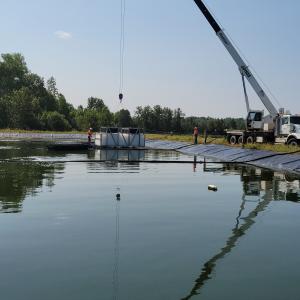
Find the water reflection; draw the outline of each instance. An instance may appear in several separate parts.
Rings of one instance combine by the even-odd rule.
[[[140,172],[141,168],[139,161],[144,160],[145,158],[145,151],[131,150],[97,150],[93,151],[90,151],[88,157],[90,161],[87,164],[87,169],[89,173],[122,173],[126,174],[131,173],[136,173]],[[124,162],[119,162],[119,160],[126,161]],[[106,161],[99,163],[97,161]]]
[[[149,169],[157,171],[150,174],[152,178],[163,168],[167,168],[168,172],[172,173],[172,180],[177,176],[176,172],[181,172],[180,166],[175,170],[163,165],[153,164],[145,164],[138,162],[132,163],[131,160],[161,159],[180,160],[186,157],[176,152],[146,151],[113,151],[109,150],[95,151],[90,151],[82,153],[50,153],[36,146],[33,148],[27,143],[23,148],[16,147],[10,148],[5,146],[0,149],[0,159],[20,157],[34,159],[39,158],[40,162],[34,161],[4,162],[0,163],[0,213],[21,212],[24,199],[29,195],[35,195],[40,192],[43,186],[52,188],[58,178],[57,174],[61,174],[66,169],[67,175],[72,175],[73,170],[77,170],[81,175],[86,173],[141,173],[137,178],[143,175],[147,178],[147,173],[142,171]],[[202,170],[201,165],[196,165],[196,157],[188,167],[188,172],[193,176],[199,174],[204,177],[202,172],[216,174],[217,173],[221,176],[232,176],[234,181],[241,181],[236,188],[242,191],[240,202],[236,207],[236,213],[232,220],[231,230],[227,231],[229,236],[225,239],[223,247],[217,249],[203,265],[199,265],[199,275],[190,285],[190,289],[182,299],[190,299],[201,292],[202,287],[211,279],[217,267],[219,261],[231,252],[237,244],[240,237],[245,235],[256,221],[256,217],[266,210],[271,201],[292,201],[297,205],[300,201],[300,181],[298,176],[247,166],[224,164],[205,163]],[[116,191],[115,224],[114,257],[112,279],[113,299],[117,299],[120,295],[119,286],[119,271],[120,255],[120,217],[121,193],[119,187]],[[67,161],[73,159],[88,160],[88,163],[79,163],[77,168],[76,163],[64,164],[52,164],[50,160],[57,161],[59,157]],[[105,163],[98,163],[94,160],[110,160]],[[106,176],[100,177],[108,181],[113,177]],[[125,163],[118,163],[119,159],[129,161]],[[91,176],[96,182],[98,178],[96,174]],[[145,205],[142,201],[138,201],[141,207]],[[135,197],[134,196],[128,192],[127,197]],[[126,177],[120,176],[120,182]],[[65,198],[70,199],[69,193]],[[156,205],[161,209],[160,203]],[[65,211],[70,211],[68,206]],[[151,253],[153,248],[149,247]],[[178,186],[182,186],[181,181]],[[94,225],[94,220],[90,222]],[[105,184],[103,190],[105,193]]]
[[[246,196],[260,196],[264,193],[268,193],[269,196],[275,200],[300,201],[300,175],[278,172],[266,169],[262,169],[251,166],[246,166],[231,164],[219,164],[207,163],[205,162],[203,166],[203,172],[218,173],[225,175],[239,175],[241,178],[244,198]]]
[[[99,160],[115,161],[120,160],[136,161],[145,160],[145,151],[141,150],[96,150],[94,153],[94,159]]]
[[[49,164],[32,162],[27,161],[26,163],[18,162],[14,163],[8,162],[2,162],[0,166],[0,203],[1,207],[0,212],[17,212],[21,210],[21,203],[28,194],[35,194],[44,185],[50,187],[54,185],[55,174],[63,170],[64,164],[57,164],[53,165]],[[203,172],[219,173],[223,175],[236,175],[240,176],[243,190],[243,198],[252,196],[268,198],[272,200],[284,200],[298,202],[300,199],[300,192],[299,177],[254,167],[225,164],[220,165],[204,163]],[[87,157],[90,162],[86,165],[90,173],[97,173],[101,172],[108,173],[113,172],[128,173],[132,173],[140,172],[142,164],[130,162],[148,159],[165,159],[180,160],[182,156],[179,153],[171,151],[151,151],[119,150],[97,150],[87,152],[80,154],[59,153],[60,158],[68,159],[72,155],[76,155],[77,158]],[[46,162],[54,159],[57,160],[57,154],[53,153],[49,154],[39,143],[25,143],[21,144],[1,143],[0,154],[0,159],[27,157],[34,158],[31,154],[36,154],[35,158],[42,159]],[[107,160],[107,163],[96,164],[93,160]],[[117,160],[128,160],[128,163],[118,163]],[[196,171],[196,165],[193,163],[193,171]],[[145,165],[142,168],[146,169],[151,166]]]
[[[28,141],[5,142],[1,141],[3,142],[0,142],[0,159],[3,160],[15,159],[22,158],[26,158],[32,155],[46,155],[47,151],[45,147],[45,143]]]
[[[226,255],[232,251],[240,237],[246,234],[253,224],[255,224],[255,219],[259,214],[265,210],[271,201],[287,201],[300,202],[300,177],[296,175],[286,174],[264,169],[259,169],[254,167],[223,164],[220,166],[204,163],[203,170],[205,172],[221,173],[225,175],[240,175],[243,190],[243,194],[240,207],[237,216],[235,220],[235,224],[224,246],[203,265],[201,272],[190,292],[182,300],[190,299],[200,294],[202,288],[207,281],[211,279],[216,267],[218,261],[222,260]],[[243,214],[246,209],[246,203],[248,202],[257,203],[254,208],[243,217]]]
[[[19,213],[22,209],[22,203],[26,196],[31,195],[35,195],[43,185],[51,188],[54,184],[55,173],[63,170],[63,166],[54,166],[36,163],[20,163],[2,162],[0,165],[0,213]]]
[[[124,161],[124,160],[129,162],[132,161],[157,160],[179,160],[184,157],[178,152],[172,151],[150,150],[127,150],[105,149],[90,151],[87,157],[92,160],[100,160],[115,161],[120,160]]]

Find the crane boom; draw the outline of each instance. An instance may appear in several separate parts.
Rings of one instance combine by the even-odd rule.
[[[214,18],[205,5],[202,0],[194,0],[194,1],[205,17],[209,23],[216,33],[218,37],[229,53],[235,62],[238,66],[240,72],[241,72],[242,76],[246,77],[249,83],[252,87],[272,117],[276,117],[278,115],[278,111],[273,104],[260,85],[252,73],[247,65],[242,58],[229,39]]]

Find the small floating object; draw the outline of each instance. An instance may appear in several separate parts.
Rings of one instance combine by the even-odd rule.
[[[117,195],[116,193],[116,198],[119,202],[121,198],[121,195],[118,193]]]
[[[217,186],[213,185],[208,185],[208,190],[215,191],[219,190],[218,189]]]

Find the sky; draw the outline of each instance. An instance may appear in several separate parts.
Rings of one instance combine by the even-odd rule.
[[[119,80],[120,0],[0,0],[0,53],[18,52],[23,54],[30,70],[47,79],[52,75],[56,80],[58,89],[75,106],[86,105],[88,97],[92,96],[102,98],[112,111],[128,109],[133,113],[138,105],[159,105],[174,108],[180,107],[187,116],[242,117],[246,114],[241,78],[237,67],[195,4],[193,0],[126,0],[124,82],[124,100],[120,106],[118,98]],[[276,107],[284,107],[295,113],[300,113],[300,99],[298,90],[300,74],[299,56],[300,50],[300,0],[204,0],[211,11],[248,61],[251,69],[257,72],[274,96],[270,96]],[[248,85],[251,109],[263,109],[258,98]]]

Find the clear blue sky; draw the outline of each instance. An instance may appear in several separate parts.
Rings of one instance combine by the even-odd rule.
[[[192,0],[126,0],[126,39],[124,91],[125,99],[122,107],[133,111],[137,105],[158,104],[172,108],[181,107],[187,115],[216,116],[244,116],[246,112],[240,76],[237,68]],[[46,79],[53,75],[56,79],[58,88],[73,105],[85,104],[89,96],[101,97],[114,112],[120,108],[118,101],[120,14],[120,0],[71,0],[67,1],[51,0],[0,0],[0,53],[21,52],[25,57],[31,71],[40,75]],[[282,105],[296,113],[300,113],[299,81],[300,75],[299,55],[300,51],[300,0],[205,0],[209,7],[258,73]],[[256,96],[250,92],[252,108],[262,108]]]

